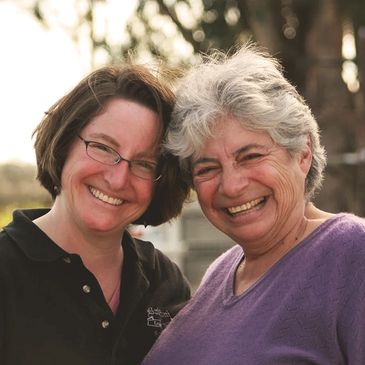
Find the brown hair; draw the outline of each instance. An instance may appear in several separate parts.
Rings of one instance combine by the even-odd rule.
[[[155,75],[145,66],[132,64],[105,66],[91,73],[82,80],[69,92],[59,100],[51,107],[33,133],[36,137],[35,142],[35,147],[38,171],[37,177],[40,182],[55,199],[61,189],[61,174],[70,146],[80,132],[90,121],[94,117],[99,114],[110,100],[116,98],[123,98],[140,104],[147,107],[159,115],[161,126],[161,144],[165,137],[166,131],[170,121],[170,117],[175,98],[168,84]],[[179,214],[190,188],[181,179],[178,159],[165,151],[162,152],[157,165],[162,176],[156,183],[153,199],[145,212],[134,224],[157,225],[166,222]]]

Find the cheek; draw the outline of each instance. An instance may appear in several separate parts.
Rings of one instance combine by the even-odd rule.
[[[266,186],[273,191],[275,199],[285,199],[291,197],[295,194],[296,188],[296,182],[294,178],[294,172],[289,162],[287,166],[283,164],[272,161],[261,169],[256,169],[252,174],[252,179]]]
[[[214,194],[216,190],[215,184],[207,182],[203,182],[205,183],[194,184],[194,189],[196,192],[198,200],[203,210],[205,207],[210,205],[214,198]]]
[[[73,181],[78,179],[80,180],[81,179],[88,174],[91,170],[86,164],[79,161],[70,160],[65,162],[65,164],[62,171],[61,177],[61,181],[62,187],[70,186],[72,182]]]
[[[290,214],[297,201],[302,197],[304,197],[304,195],[301,184],[301,178],[293,165],[289,163],[287,167],[278,163],[275,167],[275,173],[272,175],[273,183],[274,196],[279,205],[280,209],[283,214]]]
[[[102,176],[103,172],[104,166],[100,164],[94,163],[94,161],[90,159],[68,159],[63,168],[61,176],[61,189],[64,190],[70,191],[73,197],[73,198],[77,198],[78,194],[80,194],[91,179],[95,176]]]
[[[139,197],[141,202],[144,202],[147,206],[151,201],[152,200],[154,193],[154,189],[155,191],[153,184],[148,184],[144,183],[137,187],[137,193]]]
[[[293,168],[292,164],[288,161],[287,163],[272,161],[266,170],[267,176],[267,178],[272,180],[274,185],[276,181],[278,185],[285,185],[290,182],[291,178],[293,174]]]

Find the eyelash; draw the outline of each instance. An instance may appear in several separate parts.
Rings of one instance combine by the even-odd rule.
[[[203,174],[208,173],[214,170],[218,169],[218,167],[216,166],[206,166],[208,167],[204,167],[197,169],[194,173],[193,172],[194,176],[198,176]]]
[[[94,143],[90,144],[90,147],[98,149],[102,151],[107,152],[111,151],[109,147],[105,145],[99,143],[95,144],[97,143]]]
[[[248,154],[241,157],[243,158],[239,158],[238,161],[239,162],[249,161],[254,159],[262,157],[262,154],[258,153],[250,153],[252,154]]]

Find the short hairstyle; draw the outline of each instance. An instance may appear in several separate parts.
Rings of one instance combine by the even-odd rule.
[[[178,81],[176,95],[176,101],[172,116],[172,121],[167,139],[166,148],[179,157],[188,183],[192,187],[192,180],[189,172],[191,157],[198,153],[205,139],[212,136],[212,130],[215,124],[227,116],[231,116],[237,119],[245,128],[255,131],[266,131],[275,143],[287,149],[291,155],[304,150],[309,136],[313,156],[312,163],[306,179],[305,194],[306,199],[310,200],[315,192],[321,185],[326,159],[325,151],[320,142],[318,125],[304,100],[290,83],[285,78],[279,62],[254,44],[250,42],[243,45],[231,55],[217,51],[203,57],[198,65],[189,70],[184,77]]]
[[[146,66],[138,65],[130,63],[122,65],[112,65],[103,67],[92,72],[83,79],[69,92],[55,103],[45,114],[44,118],[34,131],[36,156],[38,172],[37,177],[40,182],[48,191],[54,200],[61,188],[61,173],[71,145],[83,128],[89,123],[92,118],[101,113],[108,102],[113,99],[120,98],[138,103],[150,109],[158,114],[160,125],[160,144],[165,137],[166,131],[170,121],[172,108],[175,100],[174,95],[166,79],[162,78],[161,68],[155,72]],[[189,191],[189,187],[180,177],[180,168],[178,158],[165,151],[161,151],[158,163],[159,172],[162,176],[156,183],[153,198],[147,210],[134,224],[157,225],[166,222],[179,214]]]

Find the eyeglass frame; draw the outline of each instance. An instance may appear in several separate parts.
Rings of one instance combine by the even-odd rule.
[[[136,175],[133,171],[132,166],[135,166],[134,163],[139,162],[147,162],[152,165],[156,165],[156,171],[157,169],[157,163],[152,162],[144,160],[130,160],[125,158],[120,155],[120,153],[113,148],[103,143],[98,142],[96,141],[84,139],[82,136],[78,135],[78,137],[85,145],[85,151],[88,157],[95,161],[105,165],[112,166],[113,166],[117,165],[123,161],[127,162],[130,173],[134,176],[143,179],[143,180],[155,182],[159,180],[162,176],[161,174],[154,178],[140,177],[142,176]],[[96,159],[88,153],[89,143],[93,143],[97,145],[100,145],[106,148],[112,152],[114,153],[117,158],[113,163],[109,163]]]

